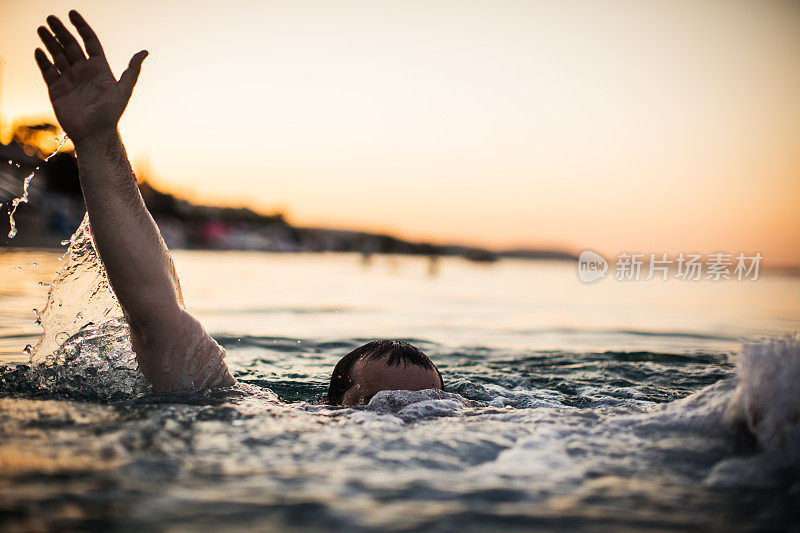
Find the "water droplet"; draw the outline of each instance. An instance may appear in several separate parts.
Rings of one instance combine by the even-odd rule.
[[[24,347],[23,352],[30,355],[32,353],[33,347],[29,344],[28,344]]]
[[[43,287],[50,286],[50,283],[40,281],[38,284],[38,285]]]
[[[70,360],[74,359],[79,353],[80,352],[79,347],[79,346],[72,344],[73,345],[66,346],[64,349],[64,353],[66,357]]]
[[[69,245],[70,241],[71,240],[67,239],[66,240],[62,240],[60,244],[63,246]]]
[[[22,195],[12,200],[11,207],[9,210],[9,220],[10,230],[8,234],[8,238],[13,239],[17,234],[17,230],[14,215],[20,203],[28,203],[28,196],[30,183],[39,167],[37,166],[34,171],[30,172],[25,178],[23,184],[23,191]],[[54,156],[62,147],[66,142],[68,138],[65,133],[55,149],[51,154],[44,158],[45,162]],[[20,164],[15,164],[18,169]]]

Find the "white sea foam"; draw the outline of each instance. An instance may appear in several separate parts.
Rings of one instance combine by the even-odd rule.
[[[524,481],[529,489],[550,492],[556,489],[574,491],[576,496],[591,498],[596,487],[588,481],[598,473],[625,478],[635,474],[673,468],[678,464],[689,478],[698,477],[707,486],[725,488],[773,488],[782,486],[800,466],[800,340],[796,336],[770,339],[744,345],[737,359],[737,376],[714,383],[682,399],[665,404],[629,404],[626,408],[577,409],[540,407],[529,411],[525,421],[532,429],[530,436],[523,438],[475,471],[473,482],[482,483]],[[652,491],[663,481],[654,474]],[[641,412],[623,413],[632,406]],[[609,488],[601,484],[599,491]]]
[[[783,481],[786,472],[800,468],[800,376],[800,335],[758,341],[745,344],[737,359],[738,384],[731,397],[726,413],[726,420],[731,430],[751,434],[758,446],[757,453],[746,456],[737,456],[723,460],[713,468],[706,480],[708,485],[730,487],[771,487]]]
[[[764,451],[777,453],[786,461],[793,464],[800,462],[800,334],[792,337],[769,339],[745,344],[737,360],[737,372],[740,381],[730,405],[729,415],[734,423],[744,424],[753,434]]]
[[[465,409],[470,404],[460,395],[433,389],[419,391],[380,391],[373,397],[368,406],[368,410],[383,414],[393,414],[407,422],[423,419],[447,416],[455,416]]]

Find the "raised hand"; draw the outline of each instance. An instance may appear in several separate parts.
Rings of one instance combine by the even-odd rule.
[[[139,75],[142,63],[148,52],[143,50],[133,56],[128,67],[117,81],[109,66],[99,40],[92,29],[77,11],[73,10],[69,12],[70,20],[82,38],[88,57],[76,39],[58,18],[52,15],[46,18],[49,28],[40,25],[37,32],[52,58],[52,62],[40,47],[35,50],[35,58],[48,89],[50,99],[56,116],[63,129],[76,145],[95,136],[99,136],[117,128],[117,124],[127,105]]]

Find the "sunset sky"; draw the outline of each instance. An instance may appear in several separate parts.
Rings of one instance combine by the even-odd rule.
[[[296,224],[388,231],[407,237],[502,247],[544,245],[577,251],[588,247],[613,256],[622,251],[661,252],[761,252],[770,264],[800,264],[800,2],[683,0],[643,1],[309,1],[72,1],[0,0],[1,112],[6,141],[14,120],[53,117],[33,55],[38,39],[35,30],[51,12],[66,20],[67,9],[78,8],[99,34],[114,71],[120,73],[133,53],[146,48],[150,53],[120,128],[135,167],[162,187],[203,202],[250,206],[265,211],[282,210]]]

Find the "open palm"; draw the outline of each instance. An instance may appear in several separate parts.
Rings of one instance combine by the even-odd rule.
[[[78,12],[73,10],[68,15],[83,40],[88,58],[80,44],[57,17],[51,15],[46,19],[50,29],[40,25],[37,31],[42,41],[52,57],[52,63],[43,50],[36,48],[35,58],[48,87],[49,95],[56,117],[64,130],[74,143],[83,141],[98,133],[116,128],[130,98],[144,59],[148,54],[145,50],[134,55],[128,67],[118,81],[112,74],[101,45],[95,33]]]

